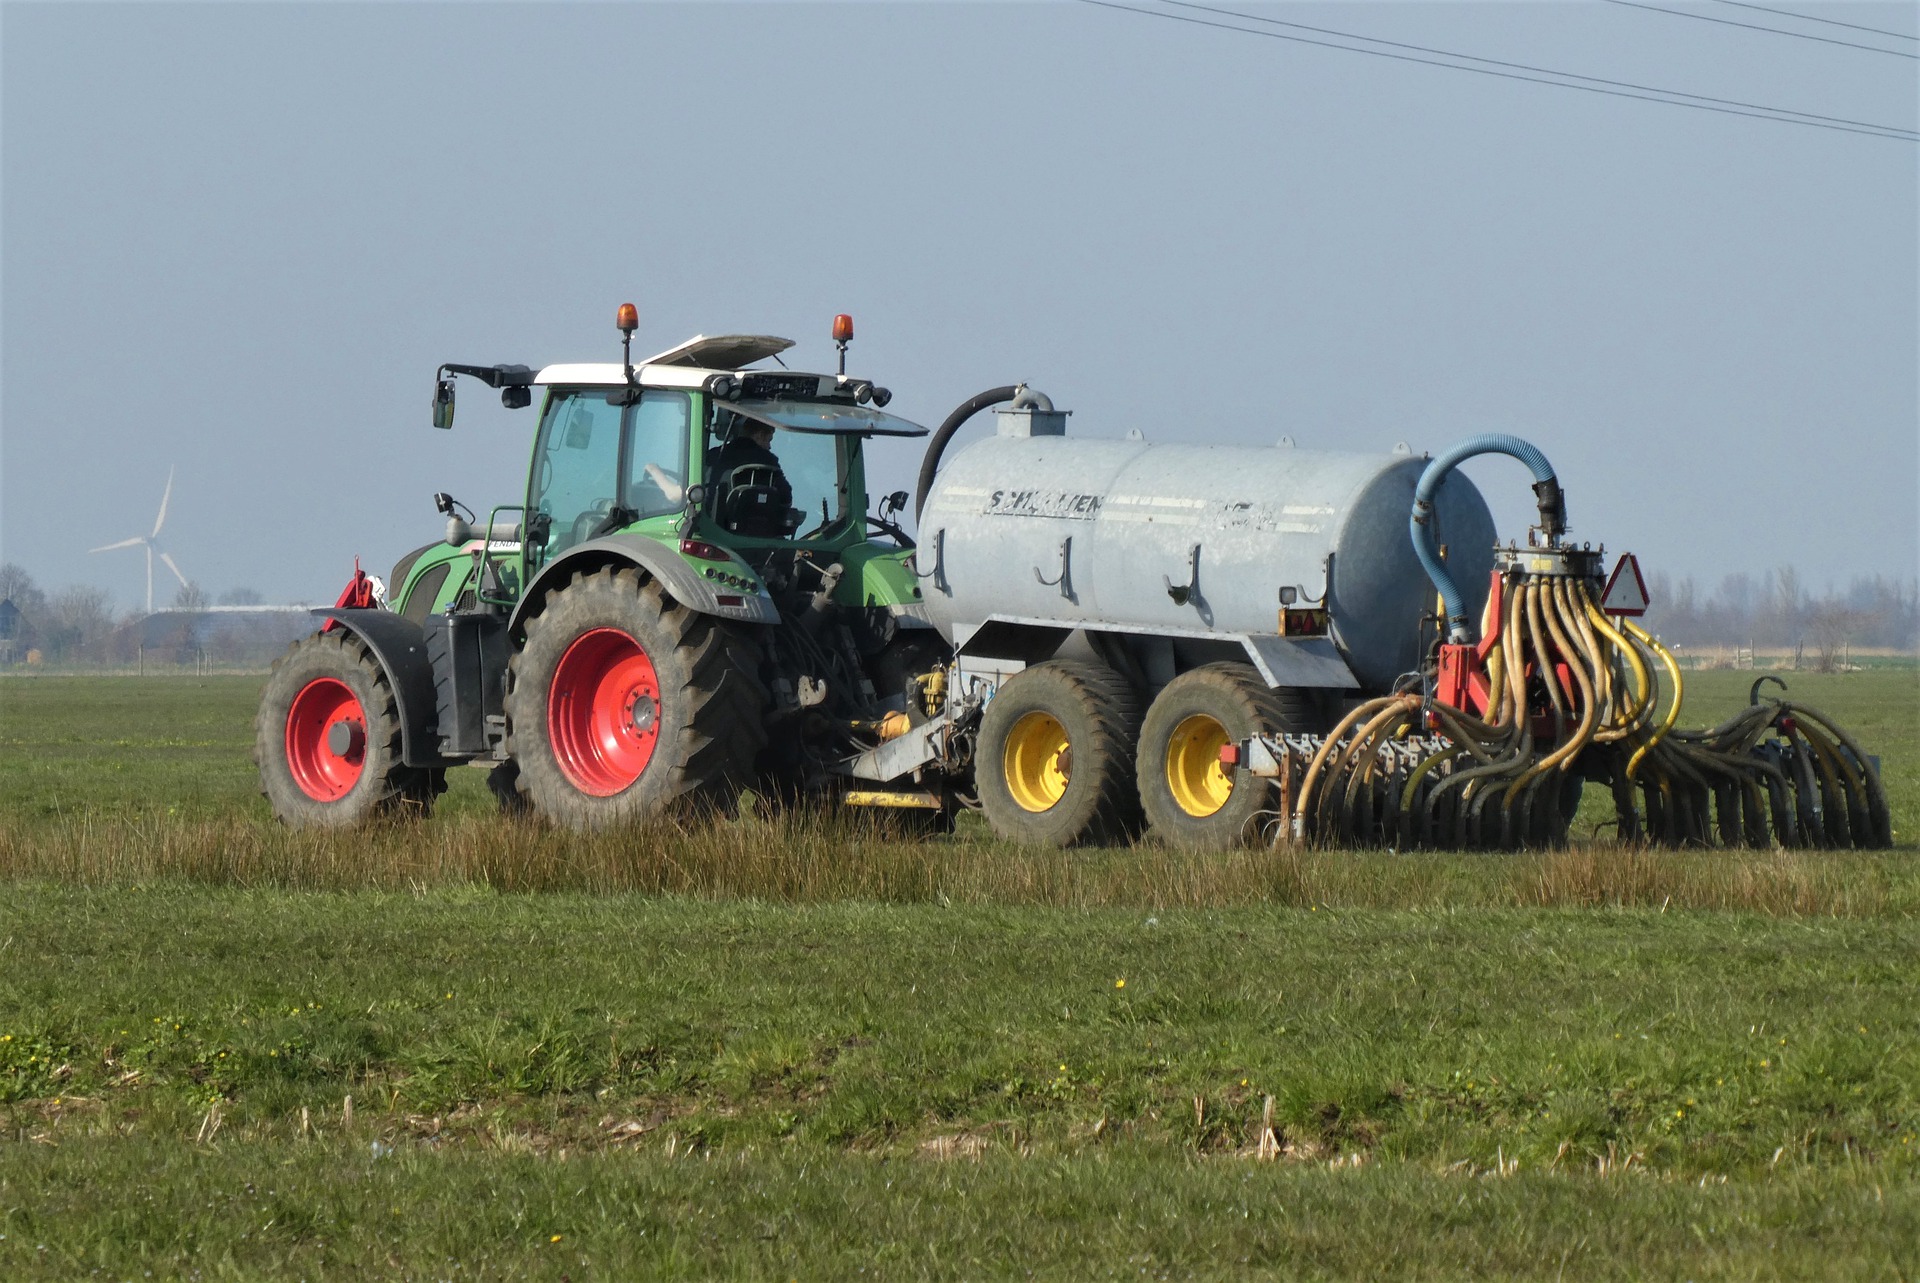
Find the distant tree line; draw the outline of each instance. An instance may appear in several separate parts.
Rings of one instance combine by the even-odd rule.
[[[311,630],[313,622],[305,615],[253,616],[243,614],[195,615],[209,605],[259,605],[263,599],[257,591],[240,587],[221,594],[217,601],[196,583],[178,588],[169,613],[150,616],[139,610],[116,615],[110,595],[99,588],[77,584],[49,593],[21,565],[0,563],[0,604],[0,632],[0,664],[129,665],[141,660],[158,664],[265,665],[293,637]]]
[[[1830,588],[1816,597],[1791,566],[1757,577],[1743,573],[1727,575],[1713,588],[1704,592],[1694,578],[1654,573],[1648,580],[1650,605],[1644,624],[1665,641],[1685,646],[1750,646],[1779,653],[1803,654],[1811,665],[1829,668],[1846,649],[1883,648],[1910,652],[1920,647],[1920,580],[1895,581],[1880,575],[1855,577],[1845,589]]]

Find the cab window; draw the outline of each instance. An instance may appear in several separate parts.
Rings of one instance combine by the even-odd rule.
[[[625,469],[624,503],[638,518],[674,512],[682,506],[687,478],[686,458],[690,409],[688,397],[685,393],[649,390],[632,410]]]
[[[847,514],[847,454],[840,435],[794,431],[782,427],[772,432],[768,448],[776,461],[774,465],[791,490],[792,538],[801,539],[816,537],[838,524]],[[707,457],[707,482],[712,492],[707,511],[725,526],[725,479],[720,472],[727,457],[726,443],[765,425],[716,407]]]
[[[550,533],[537,558],[543,562],[590,538],[613,517],[617,525],[675,510],[683,498],[689,404],[686,393],[648,389],[635,404],[621,405],[625,389],[586,389],[558,392],[551,397],[540,429],[528,502],[529,512],[547,517]]]
[[[802,515],[796,534],[797,539],[820,534],[843,515],[844,508],[839,446],[840,438],[830,435],[801,433],[782,430],[775,433],[773,447],[793,489],[793,505]]]

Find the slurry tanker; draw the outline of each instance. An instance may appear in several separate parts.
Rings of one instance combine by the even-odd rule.
[[[1006,840],[1060,846],[1154,838],[1201,849],[1254,841],[1513,849],[1563,842],[1585,785],[1609,791],[1623,839],[1697,845],[1887,845],[1891,826],[1875,760],[1825,715],[1754,689],[1749,708],[1715,729],[1680,729],[1681,669],[1633,617],[1646,603],[1636,563],[1569,540],[1561,482],[1540,450],[1514,437],[1478,436],[1435,455],[1320,450],[1076,436],[1047,395],[1016,383],[969,398],[934,433],[887,412],[888,389],[845,371],[852,319],[835,317],[838,370],[812,374],[764,364],[793,345],[770,335],[701,336],[635,364],[636,309],[620,307],[621,361],[547,366],[444,364],[434,379],[433,424],[450,429],[461,377],[497,390],[508,408],[539,407],[525,494],[480,515],[443,493],[444,537],[404,555],[384,582],[359,570],[311,634],[275,663],[256,724],[262,791],[289,825],[340,826],[429,810],[453,767],[483,766],[503,808],[583,830],[640,821],[664,811],[818,802],[892,812],[911,828],[934,831],[973,808]],[[1485,452],[1508,455],[1529,474],[1539,523],[1502,546],[1487,504],[1457,463]],[[929,438],[915,491],[870,496],[864,449],[874,437]],[[991,409],[994,431],[945,457],[959,428]]]

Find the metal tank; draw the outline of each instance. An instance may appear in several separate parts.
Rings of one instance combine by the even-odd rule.
[[[1426,459],[1409,453],[1365,454],[1301,449],[1077,439],[1064,436],[1065,414],[1048,410],[1001,411],[998,434],[969,445],[937,475],[921,516],[919,564],[927,612],[938,629],[964,653],[1009,653],[1008,636],[1060,637],[1062,628],[1181,640],[1204,662],[1208,641],[1241,647],[1272,684],[1383,690],[1419,664],[1420,617],[1433,609],[1434,591],[1408,536],[1408,515]],[[1494,520],[1476,486],[1456,472],[1435,495],[1436,533],[1475,618],[1484,604],[1495,539]],[[1324,606],[1330,626],[1320,638],[1282,628],[1282,602],[1291,596],[1297,609]]]

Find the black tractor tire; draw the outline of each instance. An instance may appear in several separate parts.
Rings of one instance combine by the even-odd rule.
[[[1236,744],[1255,734],[1316,733],[1325,731],[1323,706],[1311,691],[1268,687],[1251,664],[1224,662],[1202,666],[1178,676],[1157,695],[1143,720],[1137,760],[1138,791],[1152,836],[1182,849],[1226,849],[1257,839],[1261,820],[1272,818],[1279,799],[1269,780],[1251,775],[1243,766],[1225,767],[1218,760],[1219,747]]]
[[[754,762],[766,740],[764,717],[769,697],[757,674],[758,648],[747,630],[690,610],[634,568],[605,567],[576,574],[526,624],[525,643],[510,660],[505,701],[509,752],[519,768],[516,786],[538,814],[569,829],[588,830],[641,821],[676,806],[731,809],[753,777]]]
[[[402,762],[402,727],[391,682],[370,649],[351,632],[337,628],[297,640],[272,666],[257,715],[253,756],[260,773],[261,790],[279,819],[294,828],[345,828],[379,818],[424,817],[445,787],[444,769],[409,767]]]
[[[1121,675],[1100,665],[1050,660],[1017,673],[1001,685],[985,708],[978,735],[974,769],[978,801],[991,828],[1000,838],[1024,844],[1060,847],[1125,843],[1140,831],[1140,810],[1134,780],[1134,754],[1140,721],[1138,693]]]

